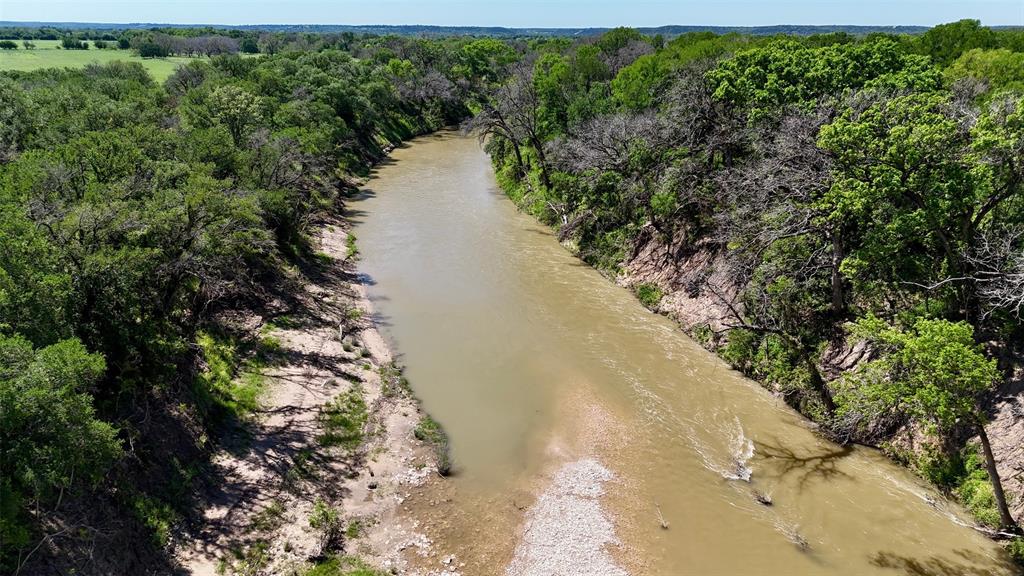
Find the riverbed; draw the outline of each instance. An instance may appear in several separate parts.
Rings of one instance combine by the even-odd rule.
[[[449,432],[457,473],[410,505],[437,549],[454,555],[464,574],[554,574],[526,557],[534,553],[556,558],[596,541],[610,574],[699,575],[738,574],[1013,574],[1013,569],[999,547],[969,527],[965,513],[933,489],[874,450],[834,445],[819,438],[798,414],[684,335],[674,323],[643,308],[633,296],[572,256],[542,224],[519,212],[497,187],[488,157],[475,139],[448,132],[422,137],[392,152],[350,206],[375,319],[397,354],[422,405]],[[551,499],[567,471],[584,470],[598,487],[583,505]],[[536,537],[547,504],[565,507],[566,528],[550,525],[550,542]],[[580,525],[567,523],[579,511]]]

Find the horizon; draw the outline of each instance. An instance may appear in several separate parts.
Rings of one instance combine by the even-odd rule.
[[[692,1],[641,0],[626,7],[608,0],[565,0],[554,2],[527,0],[511,4],[488,0],[336,0],[297,0],[286,4],[272,0],[229,0],[212,5],[194,0],[171,3],[156,1],[95,0],[87,4],[66,0],[5,0],[0,8],[0,21],[33,23],[126,25],[137,24],[159,24],[179,26],[415,26],[530,28],[609,28],[619,26],[654,28],[668,26],[741,27],[794,26],[905,26],[926,27],[967,18],[980,20],[985,26],[1024,26],[1024,2],[1017,0],[908,0],[894,3],[889,0],[865,0],[855,6],[814,0],[788,0],[784,2],[766,2],[754,0],[727,0],[710,4]]]
[[[739,24],[671,23],[644,25],[567,25],[561,26],[525,25],[469,24],[392,23],[372,22],[361,23],[339,22],[261,22],[245,23],[148,21],[125,21],[121,22],[73,20],[0,20],[0,25],[51,25],[58,26],[62,25],[133,26],[204,27],[217,28],[307,26],[368,28],[385,27],[472,28],[551,30],[595,29],[609,29],[620,27],[639,29],[654,29],[678,27],[697,28],[734,28],[747,29],[785,27],[807,27],[896,28],[929,28],[952,21],[928,25],[900,23],[892,24],[859,24],[842,22],[814,23],[797,23],[785,21],[761,24]],[[994,28],[1024,28],[1024,24],[989,24],[982,21],[981,25]]]

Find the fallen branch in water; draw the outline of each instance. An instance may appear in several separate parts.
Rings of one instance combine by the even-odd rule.
[[[667,530],[669,527],[669,523],[665,520],[663,516],[659,504],[655,503],[656,510],[659,520],[661,528]]]

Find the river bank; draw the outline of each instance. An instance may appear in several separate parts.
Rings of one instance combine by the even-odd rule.
[[[204,498],[203,527],[192,542],[178,550],[177,557],[184,570],[198,576],[218,574],[301,574],[318,565],[344,562],[405,571],[407,554],[427,548],[430,543],[398,514],[398,506],[412,492],[437,479],[434,450],[413,433],[425,416],[394,363],[394,357],[372,321],[372,310],[355,267],[356,254],[345,220],[334,216],[321,222],[312,242],[322,265],[313,273],[302,273],[301,291],[288,307],[271,305],[264,315],[239,318],[265,338],[276,342],[277,354],[285,360],[265,370],[267,392],[254,421],[228,439],[212,459],[214,484]],[[331,428],[332,416],[342,427]]]
[[[623,271],[614,281],[637,294],[641,287],[658,287],[658,298],[644,305],[676,322],[684,332],[721,357],[728,339],[724,335],[728,324],[735,320],[722,297],[734,298],[742,289],[727,273],[723,256],[709,242],[687,247],[687,234],[680,234],[667,242],[659,241],[655,235],[633,252],[632,258],[623,264]],[[1024,521],[1024,415],[1024,369],[1019,358],[1014,358],[1004,349],[1007,377],[990,396],[987,409],[991,421],[985,426],[991,439],[996,465],[1005,488],[1012,496],[1009,505],[1018,522]],[[814,358],[819,370],[827,382],[833,382],[871,358],[863,343],[839,341],[831,344]],[[936,443],[918,427],[903,426],[887,435],[876,445],[896,462],[913,468],[918,458]],[[762,385],[782,397],[786,392],[763,381]],[[674,254],[686,254],[682,259]],[[979,528],[991,534],[991,529]]]
[[[720,247],[708,239],[694,241],[687,229],[677,230],[668,238],[648,226],[635,239],[636,245],[626,251],[617,275],[602,268],[602,275],[631,293],[644,307],[671,320],[677,327],[707,350],[727,362],[728,329],[735,326],[737,310],[743,311],[738,296],[744,290],[729,273],[730,268]],[[1024,453],[1021,448],[1021,434],[1024,429],[1024,371],[1021,367],[1021,359],[1012,357],[1010,351],[997,349],[1005,372],[1010,374],[985,401],[990,420],[987,425],[997,468],[1010,497],[1011,512],[1019,522],[1024,519]],[[872,442],[861,440],[856,443],[881,451],[893,462],[921,474],[929,456],[937,450],[936,440],[926,434],[922,427],[905,425],[882,433]],[[872,357],[862,343],[839,340],[829,344],[814,357],[814,363],[828,386]],[[820,423],[815,421],[816,407],[805,402],[802,394],[768,382],[753,370],[744,370],[744,375],[758,382],[773,395],[791,406],[805,418],[807,424],[818,432]],[[520,209],[532,214],[530,187],[537,182],[519,182],[506,178],[498,178],[502,190]],[[999,541],[1015,547],[1010,535],[980,524],[979,515],[972,518],[955,520]],[[995,508],[991,502],[977,504],[951,490],[936,486],[963,508],[983,507],[982,516]],[[560,244],[578,258],[578,248],[572,240],[560,237]],[[964,434],[963,442],[979,444],[977,437]],[[738,370],[743,368],[733,363],[731,367]]]
[[[951,571],[982,570],[994,574],[1013,573],[999,547],[962,525],[963,511],[873,450],[837,446],[817,437],[803,419],[772,394],[737,373],[680,332],[676,324],[643,308],[630,294],[580,262],[531,217],[517,211],[497,186],[489,160],[474,139],[435,133],[396,150],[351,203],[351,215],[364,252],[359,266],[385,338],[398,350],[422,405],[449,431],[456,465],[454,476],[404,500],[401,510],[416,519],[435,550],[421,559],[426,568],[457,564],[464,574],[530,574],[537,555],[592,548],[594,534],[613,562],[602,567],[634,574],[745,573],[889,574],[899,566],[926,565]],[[568,503],[592,510],[596,500],[602,515],[580,515],[586,526],[611,526],[613,531],[563,530],[568,541],[535,536],[552,525],[546,513]],[[560,473],[576,466],[611,473],[596,499],[558,490]],[[759,502],[758,495],[770,497],[772,506]]]

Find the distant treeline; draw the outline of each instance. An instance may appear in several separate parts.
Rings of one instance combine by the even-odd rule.
[[[111,31],[134,30],[168,30],[195,31],[198,36],[216,31],[236,33],[251,32],[335,33],[347,32],[357,34],[415,36],[485,36],[510,38],[533,36],[564,36],[583,37],[598,36],[612,30],[604,27],[551,28],[536,27],[520,28],[474,26],[388,25],[294,24],[226,25],[202,25],[147,23],[117,24],[113,23],[41,22],[24,22],[0,21],[0,38],[25,38],[56,39],[72,30],[77,34],[90,34],[89,38],[110,36]],[[754,27],[730,26],[668,25],[657,27],[636,28],[643,35],[673,37],[694,32],[712,32],[717,34],[738,33],[756,36],[788,35],[803,36],[839,32],[861,36],[873,33],[908,34],[921,34],[930,28],[923,26],[791,25],[758,26]],[[26,36],[9,34],[30,34],[43,33],[50,36]],[[991,27],[997,29],[1014,27]]]

